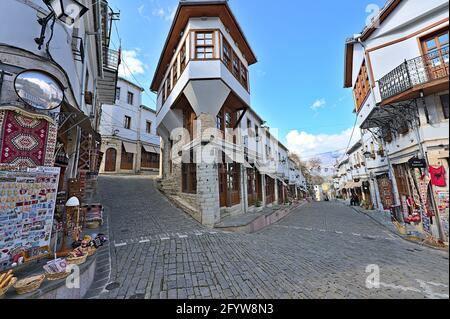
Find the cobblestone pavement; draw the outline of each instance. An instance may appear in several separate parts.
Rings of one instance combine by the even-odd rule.
[[[434,250],[406,242],[369,218],[337,202],[307,204],[279,222],[255,234],[238,234],[216,231],[204,228],[173,206],[155,189],[153,180],[147,177],[101,177],[99,185],[103,203],[109,216],[111,236],[111,275],[107,289],[98,298],[325,298],[449,298],[449,265],[448,252]],[[367,269],[368,265],[378,265],[380,272],[380,287],[375,289],[366,288]]]

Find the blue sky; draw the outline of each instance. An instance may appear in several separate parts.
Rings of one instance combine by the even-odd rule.
[[[298,152],[306,159],[320,153],[344,149],[347,145],[354,122],[352,92],[348,89],[343,89],[344,42],[347,37],[361,31],[366,22],[367,17],[373,13],[373,4],[382,7],[386,0],[317,0],[313,1],[301,0],[230,0],[230,5],[258,58],[259,62],[250,68],[252,107],[267,121],[271,128],[278,128],[279,139],[289,147]],[[110,7],[121,12],[121,19],[117,24],[120,41],[116,31],[113,32],[113,45],[117,46],[121,43],[126,63],[120,72],[134,82],[138,81],[148,91],[144,96],[144,104],[155,107],[155,97],[148,89],[175,12],[179,0],[109,0]]]

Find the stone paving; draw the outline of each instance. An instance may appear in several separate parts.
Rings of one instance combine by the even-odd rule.
[[[448,252],[434,250],[405,241],[369,218],[337,202],[319,203],[310,203],[295,211],[281,221],[253,234],[237,234],[207,229],[170,204],[155,188],[154,181],[148,177],[102,177],[99,186],[104,206],[109,219],[111,236],[111,273],[108,286],[95,298],[197,298],[339,298],[449,298],[449,265]],[[378,265],[380,272],[380,288],[370,289],[366,287],[367,270],[368,265]]]

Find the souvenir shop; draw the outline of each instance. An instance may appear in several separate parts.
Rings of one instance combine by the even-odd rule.
[[[71,273],[73,265],[82,265],[94,256],[96,250],[104,244],[106,237],[101,232],[101,225],[103,221],[103,210],[101,205],[88,203],[87,199],[92,191],[98,170],[98,153],[100,137],[93,130],[90,122],[85,115],[73,107],[69,106],[62,85],[51,73],[33,70],[16,73],[14,82],[3,83],[8,93],[14,92],[14,96],[3,96],[0,108],[0,298],[27,294],[35,291],[53,281],[61,280],[61,286]],[[51,95],[45,88],[52,87]],[[77,154],[70,158],[67,154]]]
[[[393,165],[394,172],[400,203],[399,211],[401,215],[397,217],[405,223],[415,227],[415,229],[426,236],[440,237],[440,228],[442,224],[442,220],[437,220],[438,216],[445,212],[445,206],[448,212],[448,189],[445,168],[442,166],[428,166],[425,160],[414,157],[407,162]],[[436,209],[440,210],[440,214],[436,214]]]

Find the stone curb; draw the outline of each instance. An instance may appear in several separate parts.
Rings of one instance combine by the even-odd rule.
[[[344,203],[339,202],[345,206],[349,207],[359,214],[366,216],[380,225],[387,229],[388,231],[407,242],[416,244],[416,245],[429,248],[434,250],[448,252],[449,250],[448,248],[444,248],[436,247],[429,245],[423,242],[420,242],[409,239],[408,236],[403,236],[399,234],[400,233],[394,231],[379,221],[375,218],[366,213],[363,212],[352,206],[349,206]]]

